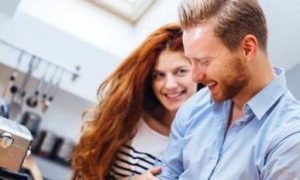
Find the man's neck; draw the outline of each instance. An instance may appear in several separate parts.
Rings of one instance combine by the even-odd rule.
[[[232,117],[231,121],[232,123],[240,118],[243,114],[243,106],[251,99],[260,91],[268,85],[275,77],[276,76],[274,71],[271,65],[269,60],[263,59],[261,59],[259,63],[253,67],[252,68],[253,70],[252,77],[247,85],[232,99],[233,101],[233,105],[230,117]]]
[[[232,124],[233,123],[239,120],[243,115],[243,111],[236,106],[235,105],[234,103],[233,103],[230,110],[230,113],[227,125],[227,130]]]
[[[269,61],[270,60],[263,60],[266,62],[261,62],[257,65],[253,67],[252,68],[252,72],[253,70],[252,76],[248,84],[232,99],[234,103],[235,107],[242,111],[243,106],[260,91],[268,85],[275,77],[276,76],[272,66]]]

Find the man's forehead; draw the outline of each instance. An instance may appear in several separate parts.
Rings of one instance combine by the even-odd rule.
[[[187,29],[184,30],[183,35],[183,41],[186,45],[190,46],[189,45],[193,44],[193,43],[198,41],[211,33],[211,31],[209,27],[205,25],[196,25],[198,26],[191,27]]]
[[[185,30],[184,29],[183,38],[184,52],[186,57],[191,58],[193,58],[201,56],[206,56],[206,53],[202,52],[202,54],[200,51],[210,52],[211,48],[212,48],[211,44],[215,41],[214,34],[211,27],[206,24],[198,25]]]
[[[186,37],[193,38],[199,38],[200,36],[204,31],[205,30],[204,27],[200,26],[193,26],[195,27],[191,27],[189,28],[184,30],[184,34]]]

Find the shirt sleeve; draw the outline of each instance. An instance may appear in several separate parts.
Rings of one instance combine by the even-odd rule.
[[[296,180],[300,180],[300,133],[299,131],[292,134],[291,134],[287,137],[286,137],[273,147],[267,157],[266,162],[261,174],[262,174],[262,179],[267,180],[280,180],[285,179]]]
[[[170,138],[168,144],[164,153],[164,155],[162,167],[162,172],[159,176],[158,178],[162,180],[169,180],[178,179],[180,175],[183,171],[182,153],[184,144],[183,140],[185,132],[185,128],[184,121],[186,120],[183,115],[186,113],[182,112],[180,112],[181,108],[176,116],[175,120],[173,122],[171,130]]]

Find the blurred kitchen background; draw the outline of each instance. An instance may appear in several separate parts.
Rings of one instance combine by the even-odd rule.
[[[10,113],[10,118],[27,126],[35,137],[32,151],[43,176],[49,179],[69,179],[71,172],[68,163],[68,156],[73,146],[78,140],[81,122],[81,113],[97,101],[96,94],[98,86],[143,39],[152,31],[165,23],[177,21],[177,7],[180,0],[0,0],[0,89],[1,97],[0,105],[7,104],[15,107]],[[286,68],[288,86],[297,98],[300,99],[300,86],[299,82],[300,68],[300,26],[299,19],[300,1],[296,0],[285,1],[279,0],[259,0],[267,16],[269,31],[269,53],[274,65]]]

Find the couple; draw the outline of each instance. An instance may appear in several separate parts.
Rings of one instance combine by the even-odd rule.
[[[127,164],[130,171],[133,166],[144,167],[142,163],[130,161],[131,152],[141,153],[146,157],[153,157],[150,165],[160,161],[160,155],[155,153],[159,147],[163,147],[164,141],[148,141],[146,137],[138,142],[143,145],[140,152],[134,149],[134,141],[143,135],[148,136],[145,129],[150,127],[160,134],[167,134],[172,121],[172,126],[169,139],[160,167],[151,169],[141,175],[135,175],[144,171],[135,171],[131,174],[123,174],[125,179],[182,179],[186,180],[201,179],[300,179],[300,105],[286,87],[284,71],[271,65],[267,51],[267,28],[265,17],[261,8],[256,0],[184,0],[180,5],[179,10],[180,22],[183,29],[182,38],[184,51],[171,48],[175,38],[169,37],[160,43],[153,39],[166,37],[165,32],[170,32],[166,26],[155,32],[140,46],[100,88],[99,92],[104,94],[97,109],[90,127],[83,135],[73,157],[74,179],[95,179],[116,178],[121,179],[122,174],[118,174],[118,168],[127,172],[127,168],[119,164]],[[196,93],[196,86],[193,82],[203,84],[207,86]],[[175,116],[176,109],[192,94],[195,94],[182,105]],[[119,155],[121,151],[129,156],[124,160]],[[186,67],[186,71],[176,71],[182,67]]]

